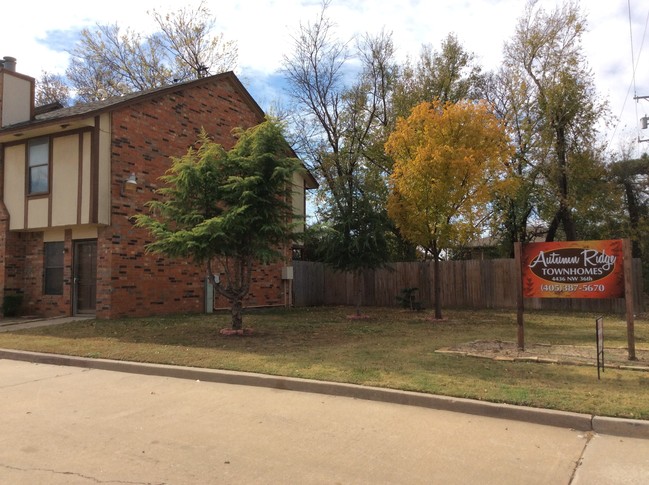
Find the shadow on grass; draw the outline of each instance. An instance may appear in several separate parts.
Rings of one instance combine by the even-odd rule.
[[[229,315],[225,313],[206,315],[179,315],[160,317],[107,320],[87,320],[11,332],[15,335],[38,338],[56,337],[64,347],[66,339],[78,342],[117,342],[194,348],[239,350],[266,355],[273,355],[350,346],[378,350],[382,352],[417,350],[429,351],[477,340],[516,341],[516,317],[513,312],[499,311],[447,311],[445,320],[433,322],[431,313],[388,309],[367,309],[368,319],[349,320],[350,309],[337,306],[288,310],[280,309],[248,311],[244,318],[244,326],[254,329],[252,335],[244,336],[219,334],[220,329],[229,327]],[[594,318],[589,315],[537,313],[528,315],[526,323],[526,344],[540,343],[544,344],[595,345]],[[626,324],[618,317],[610,316],[605,327],[606,345],[626,346]],[[641,345],[648,341],[647,324],[636,327],[636,341]]]
[[[225,314],[201,315],[179,315],[160,317],[106,320],[87,320],[48,327],[42,327],[12,332],[17,335],[91,341],[100,340],[212,349],[245,349],[250,352],[269,354],[282,353],[289,349],[300,350],[363,343],[370,345],[388,341],[428,340],[440,346],[451,340],[489,336],[502,337],[513,332],[509,314],[492,314],[485,318],[476,317],[470,312],[459,313],[444,321],[434,322],[425,312],[412,312],[387,309],[368,311],[369,318],[360,320],[348,319],[350,310],[346,308],[319,308],[291,310],[270,310],[247,312],[244,318],[244,326],[254,329],[252,335],[243,336],[219,334],[220,329],[229,327],[229,316]]]

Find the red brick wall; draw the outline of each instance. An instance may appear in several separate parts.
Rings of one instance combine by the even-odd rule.
[[[28,233],[23,233],[22,237],[25,249],[25,274],[23,280],[23,291],[25,296],[23,302],[23,311],[27,314],[37,314],[51,316],[66,316],[71,314],[72,308],[72,272],[73,256],[71,234],[71,230],[66,230],[64,244],[64,275],[63,295],[44,295],[43,289],[44,277],[44,244],[42,232]]]
[[[112,114],[111,178],[111,226],[99,229],[97,244],[97,316],[103,318],[185,312],[203,312],[205,307],[204,292],[205,268],[186,261],[173,260],[145,253],[144,246],[151,240],[147,232],[133,227],[130,217],[145,210],[144,205],[161,185],[158,179],[170,167],[170,156],[182,156],[196,141],[201,128],[227,149],[236,142],[231,133],[233,128],[254,126],[263,120],[262,115],[228,77],[221,76],[216,79],[208,79],[183,89],[121,108]],[[42,232],[24,233],[8,231],[9,218],[4,206],[0,201],[0,300],[5,292],[21,292],[23,296],[23,313],[50,316],[70,315],[72,311],[73,243],[70,230],[65,231],[64,294],[59,296],[43,295],[44,245]],[[281,279],[281,269],[285,262],[260,265],[253,274],[253,282],[246,306],[284,305],[287,300],[287,285]],[[122,193],[122,183],[133,172],[137,178],[137,191]],[[224,297],[216,297],[216,307],[228,307]],[[290,250],[286,249],[286,259],[290,260]]]
[[[190,262],[169,259],[145,253],[144,245],[152,240],[146,231],[134,228],[129,218],[145,209],[144,204],[154,196],[154,191],[161,186],[159,178],[170,167],[170,156],[183,156],[196,141],[201,128],[227,149],[236,142],[230,131],[236,127],[249,127],[263,121],[258,111],[251,108],[243,96],[227,78],[219,78],[214,82],[200,85],[184,91],[179,91],[121,109],[112,114],[112,205],[111,226],[100,231],[98,242],[98,261],[97,316],[101,318],[150,315],[179,312],[202,312],[204,308],[204,291],[205,269]],[[283,285],[281,279],[281,264],[260,268],[255,275],[255,284],[247,305],[275,305],[284,303]],[[122,183],[131,173],[136,173],[137,191],[121,194]]]
[[[286,264],[284,261],[277,262],[265,265],[257,265],[253,272],[250,291],[248,296],[245,301],[244,306],[250,307],[271,306],[282,306],[288,303],[289,290],[288,283],[281,279],[282,269]],[[229,308],[229,303],[226,298],[215,291],[215,308]],[[284,259],[288,258],[287,252]]]
[[[3,202],[0,202],[0,284],[1,298],[4,298],[4,294],[22,293],[22,285],[25,249],[22,243],[20,234],[9,231],[9,215]],[[4,171],[0,169],[0,177],[2,177]],[[4,184],[0,183],[0,187]]]
[[[44,241],[42,232],[8,232],[0,231],[0,239],[5,239],[6,244],[2,245],[3,250],[0,259],[0,267],[4,268],[2,286],[5,292],[23,294],[21,313],[25,315],[43,315],[53,317],[70,315],[72,311],[71,293],[72,289],[72,248],[71,231],[67,229],[65,238],[64,271],[63,295],[44,295],[43,288],[44,266]]]

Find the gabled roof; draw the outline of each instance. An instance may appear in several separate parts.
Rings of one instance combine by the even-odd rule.
[[[58,124],[79,118],[84,118],[120,108],[126,105],[138,103],[152,98],[206,84],[222,79],[231,82],[249,104],[253,110],[257,112],[262,121],[265,115],[263,111],[241,83],[233,72],[229,71],[224,73],[189,81],[113,97],[100,101],[79,104],[71,107],[57,109],[53,109],[49,106],[36,108],[34,119],[27,121],[7,126],[0,130],[0,134],[6,134],[23,131],[30,128],[54,123]]]
[[[142,102],[159,96],[181,91],[220,80],[231,82],[244,99],[257,114],[260,122],[264,121],[265,113],[246,89],[233,72],[229,71],[211,76],[137,92],[131,93],[125,95],[112,97],[105,100],[79,104],[69,107],[63,107],[58,103],[53,103],[35,108],[33,120],[10,125],[0,129],[0,136],[14,135],[19,136],[27,130],[38,128],[44,128],[50,125],[63,125],[75,120],[92,117],[130,105]],[[306,169],[305,180],[309,189],[318,188],[318,183],[314,176]]]

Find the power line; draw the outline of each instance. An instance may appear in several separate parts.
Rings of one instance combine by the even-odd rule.
[[[649,10],[646,19],[637,59],[635,57],[634,53],[631,9],[630,0],[628,0],[628,7],[629,23],[631,48],[632,64],[632,78],[634,93],[634,98],[636,101],[635,111],[636,119],[636,131],[638,135],[637,139],[638,143],[649,141],[649,139],[640,139],[640,129],[646,129],[646,125],[648,119],[646,115],[642,118],[642,128],[638,124],[640,120],[638,109],[638,100],[642,99],[649,100],[649,96],[637,96],[636,73],[637,69],[649,26]]]
[[[631,7],[631,0],[627,0],[628,20],[629,27],[630,49],[631,56],[632,78],[627,89],[617,121],[606,145],[608,147],[612,143],[619,128],[622,123],[626,106],[631,91],[633,88],[633,96],[636,101],[635,113],[636,117],[636,131],[639,140],[639,136],[637,99],[636,75],[637,63],[634,51],[633,33]],[[645,35],[648,27],[645,24]],[[640,47],[640,52],[642,49],[642,44]],[[649,21],[649,12],[647,20]],[[644,34],[643,36],[643,44],[644,42]],[[638,56],[638,63],[639,61],[639,54]]]
[[[636,75],[635,77],[636,69],[636,64],[634,52],[633,35],[632,21],[631,8],[631,0],[627,0],[628,8],[629,33],[630,37],[631,64],[632,66],[632,83],[633,87],[634,97],[637,95],[636,84]]]

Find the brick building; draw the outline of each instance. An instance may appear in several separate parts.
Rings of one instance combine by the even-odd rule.
[[[212,307],[203,266],[145,253],[144,245],[150,240],[147,232],[134,227],[130,217],[146,209],[144,205],[160,185],[159,178],[170,165],[170,157],[183,155],[196,141],[201,128],[227,149],[234,145],[233,127],[247,128],[264,121],[264,113],[232,72],[97,102],[63,108],[59,105],[34,107],[34,79],[16,72],[14,58],[4,57],[0,69],[0,296],[22,294],[22,312],[46,316],[94,314],[99,318],[209,311]],[[285,260],[275,264],[259,266],[255,271],[253,287],[246,301],[247,306],[278,306],[290,303],[290,281],[282,279],[291,273],[284,268],[291,265],[291,247],[285,247]],[[293,177],[293,205],[297,214],[304,214],[305,190],[316,186],[313,176],[307,173]],[[227,301],[216,299],[215,306],[227,306]]]

